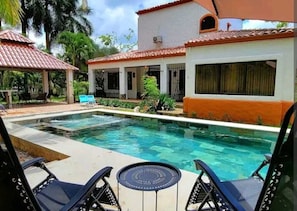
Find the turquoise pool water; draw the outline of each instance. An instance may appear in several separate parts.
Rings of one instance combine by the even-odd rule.
[[[212,129],[208,126],[180,124],[168,121],[164,123],[160,121],[150,119],[140,120],[102,115],[85,115],[79,116],[75,115],[43,120],[38,120],[38,124],[31,124],[31,126],[57,134],[67,136],[77,141],[112,150],[125,154],[151,161],[159,161],[169,163],[185,170],[196,172],[193,160],[200,159],[206,162],[218,175],[222,180],[244,178],[250,176],[251,174],[263,160],[265,154],[270,152],[276,138],[272,136],[267,139],[246,135],[236,135],[227,131],[223,128]]]

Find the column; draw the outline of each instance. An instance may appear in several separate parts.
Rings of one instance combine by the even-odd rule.
[[[66,70],[66,89],[67,99],[67,103],[70,104],[74,103],[74,98],[73,83],[73,70]]]
[[[89,89],[89,93],[91,94],[95,94],[96,90],[95,74],[95,70],[89,69],[88,70],[88,75]]]
[[[49,94],[49,82],[48,77],[49,79],[48,74],[49,73],[45,70],[43,70],[42,75],[43,89],[43,93],[45,93]]]
[[[9,110],[10,109],[12,108],[12,90],[6,90],[5,95]]]
[[[120,91],[119,89],[120,93],[119,91],[120,97],[119,95],[120,99],[127,99],[127,95],[126,90],[127,92],[126,79],[126,75],[125,68],[121,66],[119,69],[119,87]]]
[[[168,76],[167,65],[163,63],[160,66],[160,93],[168,93]]]

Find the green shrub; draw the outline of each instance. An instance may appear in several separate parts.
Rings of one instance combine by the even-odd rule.
[[[175,100],[171,98],[166,94],[160,94],[158,103],[157,108],[157,110],[174,110],[175,108]]]
[[[144,94],[142,95],[143,99],[143,100],[140,105],[142,111],[147,112],[153,113],[157,111],[158,110],[174,110],[175,108],[175,100],[171,98],[166,94],[160,94],[160,90],[158,88],[157,81],[155,77],[153,76],[149,76],[145,75],[143,78],[144,84]]]

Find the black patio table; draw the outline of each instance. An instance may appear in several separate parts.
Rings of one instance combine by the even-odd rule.
[[[177,211],[178,203],[178,182],[181,177],[181,173],[179,169],[171,165],[165,163],[157,162],[141,162],[139,163],[131,164],[119,170],[117,174],[117,179],[120,184],[128,188],[136,190],[147,191],[156,191],[156,199],[155,210],[157,210],[157,192],[162,189],[165,189],[174,185],[177,184],[176,209]],[[142,194],[142,210],[144,210],[144,200]],[[117,190],[119,191],[119,186]]]

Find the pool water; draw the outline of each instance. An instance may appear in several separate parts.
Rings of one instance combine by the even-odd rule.
[[[66,135],[75,140],[114,151],[151,161],[156,161],[169,163],[181,169],[197,173],[193,160],[198,159],[202,160],[211,167],[221,180],[225,180],[245,178],[251,175],[251,174],[263,160],[266,153],[270,153],[274,140],[265,139],[257,137],[241,136],[221,132],[209,131],[207,127],[183,126],[173,123],[167,123],[151,120],[146,121],[102,115],[94,115],[82,118],[78,121],[74,121],[75,117],[70,117],[58,120],[52,120],[48,122],[46,127],[40,128],[61,135]],[[267,170],[266,168],[263,173],[265,174]]]

